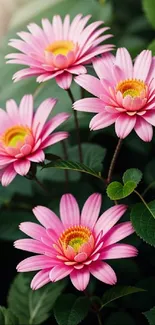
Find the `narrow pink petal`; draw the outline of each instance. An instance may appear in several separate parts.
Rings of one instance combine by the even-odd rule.
[[[24,222],[20,224],[19,229],[27,235],[35,239],[40,240],[41,240],[41,237],[46,235],[46,230],[41,226],[35,223],[31,222]]]
[[[111,207],[107,210],[101,215],[96,224],[94,229],[97,235],[98,234],[99,234],[102,229],[103,231],[103,235],[104,235],[113,227],[126,211],[127,210],[127,206],[122,204]]]
[[[28,156],[27,155],[27,160],[29,160],[33,162],[41,162],[45,160],[45,155],[43,151],[43,150],[38,149],[38,150]]]
[[[115,45],[109,44],[104,44],[106,45],[101,45],[93,48],[93,47],[91,48],[89,52],[81,57],[77,60],[77,64],[82,64],[86,63],[85,64],[96,56],[100,54],[102,54],[109,51],[113,50],[114,46]]]
[[[133,76],[133,66],[131,57],[129,53],[126,48],[119,48],[117,51],[116,55],[116,59],[115,64],[121,68],[119,69],[122,69],[124,73],[126,79],[131,79]]]
[[[29,160],[23,159],[25,160],[16,160],[14,163],[14,168],[17,174],[22,175],[20,176],[25,176],[29,171],[31,164]]]
[[[58,114],[45,124],[44,128],[43,128],[41,136],[43,142],[45,140],[47,136],[51,133],[59,126],[70,117],[70,114],[66,113],[60,113]]]
[[[33,124],[32,128],[35,136],[37,131],[37,138],[38,138],[48,117],[51,112],[57,101],[56,99],[52,98],[48,98],[41,103],[36,112],[33,120]]]
[[[72,74],[66,71],[67,72],[65,72],[61,74],[56,76],[56,81],[60,88],[64,89],[66,90],[70,88],[72,80]]]
[[[92,130],[97,130],[102,129],[113,124],[113,122],[114,124],[119,115],[117,114],[120,114],[116,111],[117,113],[116,114],[110,113],[109,113],[105,111],[106,112],[99,113],[92,118],[89,125],[91,131]]]
[[[93,76],[87,74],[83,74],[85,75],[81,75],[74,78],[75,82],[92,94],[97,97],[101,97],[100,96],[104,91],[103,87],[100,81],[100,80]]]
[[[64,194],[61,199],[60,204],[60,214],[62,222],[66,229],[67,228],[73,226],[79,225],[80,223],[80,212],[78,204],[76,200],[72,194]]]
[[[143,115],[143,119],[144,119],[150,124],[154,126],[155,126],[155,109],[153,109],[149,111],[145,111],[147,112]]]
[[[6,104],[6,110],[9,116],[13,123],[17,124],[21,122],[20,119],[20,117],[17,104],[16,103],[13,99],[11,99],[7,101]]]
[[[134,129],[137,134],[142,140],[146,142],[150,142],[152,140],[153,134],[153,129],[152,125],[151,125],[146,121],[145,120],[145,119],[139,116],[140,117],[137,117],[136,125],[135,125]]]
[[[128,222],[129,221],[125,222],[124,222],[115,226],[105,235],[103,239],[104,245],[104,247],[106,247],[112,244],[116,243],[121,240],[125,238],[135,232],[132,225],[130,221]]]
[[[64,41],[66,39],[68,39],[68,35],[70,28],[70,16],[68,15],[66,15],[64,19],[63,30],[63,37]]]
[[[82,14],[78,14],[78,16],[77,14],[71,23],[68,36],[69,39],[74,39],[75,35],[76,36],[78,30],[78,26],[80,29],[81,17],[82,19]]]
[[[73,104],[73,108],[78,111],[81,111],[94,113],[98,113],[102,112],[103,108],[104,110],[104,105],[101,99],[95,98],[86,98],[78,100]]]
[[[117,280],[117,279],[116,275],[114,271],[111,267],[111,266],[106,263],[101,261],[99,261],[92,263],[89,267],[90,273],[99,280],[107,284],[112,285],[116,284]]]
[[[48,39],[49,43],[49,44],[53,42],[54,40],[53,30],[52,25],[48,19],[44,18],[43,20],[42,18],[42,23],[43,29],[47,39]]]
[[[101,58],[97,58],[99,57],[93,59],[93,66],[96,72],[96,73],[100,79],[104,78],[109,80],[110,79],[112,78],[112,74],[111,71],[112,71],[115,60],[115,57],[109,52],[105,53],[104,53]]]
[[[19,112],[21,121],[23,125],[26,125],[31,128],[33,115],[33,96],[31,95],[25,95],[22,99],[19,106]]]
[[[121,115],[116,119],[115,128],[116,133],[119,138],[123,139],[129,135],[129,134],[133,129],[135,125],[136,121],[136,116],[129,116],[125,113],[121,113],[123,114],[119,114]]]
[[[43,269],[51,268],[55,265],[56,261],[56,260],[50,257],[43,255],[35,255],[37,256],[32,256],[28,258],[27,258],[21,262],[17,265],[17,271],[20,272],[24,272],[35,271]]]
[[[42,142],[41,147],[43,149],[54,144],[67,138],[68,138],[69,134],[70,133],[63,131],[59,131],[61,132],[57,132],[49,136]]]
[[[10,165],[7,167],[5,169],[1,178],[2,187],[3,186],[8,186],[13,180],[16,176],[17,174],[13,167],[12,163],[11,165]]]
[[[43,206],[38,206],[34,208],[33,211],[34,214],[40,223],[46,228],[52,229],[59,235],[62,231],[63,233],[64,228],[62,223],[55,213],[49,209]]]
[[[137,256],[138,252],[136,248],[134,246],[126,244],[114,244],[110,246],[105,248],[105,250],[103,247],[103,250],[101,254],[101,258],[104,259],[113,259],[124,258],[128,258],[132,257]]]
[[[78,270],[74,269],[70,275],[70,278],[72,283],[76,289],[80,291],[84,291],[86,288],[89,282],[90,278],[90,273],[87,267],[83,268],[82,270]]]
[[[73,270],[73,267],[72,266],[68,266],[61,264],[63,265],[58,266],[60,265],[54,266],[50,272],[49,276],[51,281],[54,282],[58,281],[69,275]]]
[[[86,201],[83,207],[81,214],[81,224],[85,226],[91,228],[89,229],[93,229],[94,226],[99,215],[99,213],[101,208],[102,198],[100,194],[96,193],[95,193],[90,196],[89,197]]]
[[[33,239],[29,239],[25,238],[27,239],[20,239],[16,241],[15,242],[14,244],[15,248],[22,250],[27,251],[38,254],[45,254],[47,250],[48,251],[50,250],[45,244],[39,241]]]
[[[52,24],[53,30],[55,37],[56,40],[62,40],[63,38],[63,28],[62,21],[60,15],[54,15],[53,18]]]
[[[145,81],[148,75],[152,61],[152,56],[151,51],[147,50],[143,50],[137,57],[135,61],[134,66],[133,78],[139,79]]]
[[[73,74],[74,74],[78,75],[87,73],[87,72],[86,68],[82,65],[75,65],[77,66],[69,67],[68,66],[67,71]]]
[[[18,71],[14,74],[12,80],[13,78],[14,82],[16,82],[20,80],[24,79],[28,77],[37,76],[44,72],[44,70],[43,69],[25,68],[27,69],[23,69]]]
[[[33,278],[31,282],[31,286],[30,284],[32,290],[36,290],[42,287],[48,283],[50,282],[49,273],[49,269],[47,270],[42,270],[37,273]]]

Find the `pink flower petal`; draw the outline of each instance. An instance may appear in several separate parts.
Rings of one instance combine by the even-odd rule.
[[[39,75],[44,72],[44,70],[35,68],[25,68],[27,69],[23,69],[18,71],[14,74],[12,80],[13,78],[14,82],[18,82],[17,81],[25,79],[25,78]]]
[[[40,240],[41,240],[41,237],[46,235],[46,230],[41,226],[35,223],[31,222],[24,222],[20,224],[19,229],[27,235],[35,239]]]
[[[29,160],[33,162],[41,162],[45,160],[45,155],[43,151],[43,150],[38,149],[38,150],[28,156],[27,155],[27,160]]]
[[[129,116],[125,113],[121,113],[123,114],[119,114],[121,115],[116,119],[115,128],[116,133],[119,138],[124,139],[133,129],[135,125],[136,121],[136,116]]]
[[[53,20],[52,25],[55,38],[55,39],[60,40],[64,39],[63,38],[63,29],[62,20],[60,16],[61,15],[55,15],[53,18]]]
[[[55,105],[57,101],[56,99],[52,98],[48,98],[41,103],[36,112],[33,121],[33,125],[32,127],[35,137],[38,138],[48,117]],[[37,132],[37,136],[36,134]]]
[[[144,119],[150,124],[154,126],[155,126],[155,109],[153,109],[149,111],[145,111],[147,112],[143,115],[143,119]]]
[[[70,117],[70,114],[66,113],[60,113],[58,114],[49,121],[46,123],[44,127],[41,135],[42,141],[44,141],[50,133],[51,133],[59,126]]]
[[[94,229],[93,228],[99,215],[100,210],[101,208],[102,198],[100,194],[96,193],[95,193],[90,196],[89,197],[86,201],[83,207],[81,214],[81,223],[82,225],[90,228],[90,229]]]
[[[28,258],[27,258],[21,262],[17,265],[17,271],[20,272],[24,272],[35,271],[43,269],[51,268],[55,265],[56,261],[57,260],[50,257],[43,255],[35,255],[37,256],[32,256]]]
[[[151,51],[147,50],[144,50],[138,55],[135,61],[134,66],[133,78],[134,78],[145,81],[148,75],[152,61],[152,56]]]
[[[77,225],[77,227],[80,223],[80,212],[78,204],[76,200],[72,194],[64,194],[61,199],[60,204],[60,214],[62,222],[65,227],[66,228]]]
[[[82,270],[78,270],[74,269],[70,275],[70,278],[72,283],[76,289],[80,291],[84,291],[86,288],[89,282],[90,278],[90,273],[87,267],[83,268]]]
[[[104,259],[113,259],[124,258],[128,258],[137,256],[138,252],[136,248],[134,246],[126,244],[114,244],[110,246],[105,248],[105,250],[103,247],[103,250],[101,254],[101,258]]]
[[[68,266],[61,264],[61,266],[58,265],[53,267],[51,271],[50,272],[49,276],[51,281],[54,282],[58,281],[69,275],[73,270],[73,267],[72,266]]]
[[[52,229],[59,235],[62,231],[63,233],[64,228],[62,223],[55,213],[49,209],[43,206],[38,206],[34,208],[33,211],[34,214],[40,223],[46,228]]]
[[[31,288],[32,290],[36,290],[42,287],[48,283],[50,282],[49,273],[49,269],[47,270],[42,270],[37,273],[33,278],[31,282]]]
[[[16,103],[13,99],[11,99],[7,101],[6,104],[6,110],[8,114],[8,115],[14,124],[17,124],[21,122],[20,119],[20,117],[17,104]]]
[[[81,99],[77,101],[73,104],[73,108],[78,111],[81,111],[95,113],[103,112],[101,111],[105,108],[104,107],[102,100],[101,100],[97,98],[83,98],[85,99]]]
[[[74,78],[75,82],[83,88],[87,90],[87,91],[91,93],[95,96],[100,97],[100,96],[104,91],[103,87],[100,81],[100,80],[93,76],[87,74],[83,74],[85,75],[81,75]]]
[[[54,64],[56,68],[60,69],[64,69],[68,67],[68,61],[66,56],[61,54],[59,54],[55,56],[54,60]]]
[[[104,53],[101,58],[97,58],[99,57],[93,59],[93,66],[95,70],[96,73],[100,79],[104,78],[109,80],[110,79],[112,78],[112,74],[111,71],[113,68],[115,60],[115,57],[109,52],[105,53]]]
[[[50,250],[46,245],[39,241],[33,239],[29,239],[25,238],[27,239],[20,239],[16,241],[15,242],[14,244],[15,248],[22,250],[27,251],[38,254],[45,254],[45,252]]]
[[[145,119],[139,116],[137,119],[136,124],[134,128],[134,129],[137,134],[142,140],[146,142],[150,142],[152,140],[153,134],[153,130],[152,125],[151,125],[146,121],[145,120]]]
[[[41,147],[43,149],[54,144],[67,138],[68,138],[69,134],[70,133],[63,131],[65,132],[61,131],[59,132],[57,132],[49,136],[42,142]]]
[[[120,67],[119,68],[123,70],[125,78],[126,79],[131,79],[133,76],[133,66],[131,57],[129,53],[126,48],[119,48],[117,51],[116,55],[116,59],[115,64]]]
[[[27,144],[26,144],[22,146],[20,150],[20,151],[22,155],[22,156],[26,156],[31,153],[32,149],[31,145]]]
[[[112,244],[116,243],[121,240],[125,238],[135,232],[132,225],[131,222],[126,221],[128,222],[124,222],[115,226],[105,235],[103,239],[104,245],[104,247],[106,247]]]
[[[75,65],[77,66],[70,67],[66,69],[67,71],[73,74],[74,74],[78,75],[87,73],[87,72],[86,68],[82,65]]]
[[[127,210],[127,206],[122,204],[111,207],[107,210],[101,215],[96,224],[94,230],[97,233],[95,234],[99,234],[102,229],[103,231],[103,235],[105,235],[116,223],[122,216],[126,211]]]
[[[61,88],[66,90],[70,88],[72,80],[72,74],[66,71],[66,72],[63,73],[57,76],[56,77],[56,81],[59,86],[60,88],[61,86]]]
[[[25,159],[26,160],[16,160],[14,163],[14,168],[17,174],[22,175],[20,176],[25,176],[29,171],[31,165],[30,161]]]
[[[117,280],[117,279],[116,275],[114,271],[111,267],[111,266],[106,263],[101,261],[99,261],[92,263],[89,267],[90,273],[99,280],[107,284],[113,285],[116,284]]]
[[[33,115],[33,96],[31,95],[25,95],[22,99],[19,106],[19,111],[21,123],[24,125],[26,125],[31,128]]]
[[[5,169],[2,176],[1,175],[1,180],[2,186],[8,186],[13,180],[16,176],[17,174],[13,167],[12,163],[11,165],[10,165],[7,167]]]
[[[105,111],[106,112],[100,113],[99,113],[92,118],[89,125],[91,131],[92,130],[97,130],[102,129],[113,124],[115,122],[119,115],[118,114],[120,113],[113,114],[109,113]]]
[[[78,253],[74,258],[74,259],[77,263],[81,263],[86,260],[88,256],[87,255],[85,252],[80,252],[82,253]]]

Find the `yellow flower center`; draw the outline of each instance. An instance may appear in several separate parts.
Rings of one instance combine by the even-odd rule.
[[[146,91],[146,86],[144,82],[136,79],[130,79],[122,81],[119,83],[118,84],[116,88],[116,91],[120,91],[122,93],[123,97],[123,98],[129,95],[134,98],[140,96],[141,93]]]
[[[69,228],[63,232],[59,239],[59,241],[65,250],[69,246],[70,246],[74,249],[77,254],[80,248],[83,244],[88,242],[89,239],[92,234],[88,227],[81,226],[74,226]]]
[[[30,135],[31,133],[30,129],[28,127],[20,126],[16,125],[18,126],[14,126],[6,130],[2,137],[3,142],[5,146],[10,147],[16,147],[18,142],[24,142],[25,139],[27,135]]]
[[[55,55],[55,56],[59,54],[65,55],[66,56],[70,51],[74,49],[75,46],[73,42],[72,41],[68,41],[63,40],[59,41],[56,41],[51,44],[50,45],[46,47],[45,51],[49,52]]]

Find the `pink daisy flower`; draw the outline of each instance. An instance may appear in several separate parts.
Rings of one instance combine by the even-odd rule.
[[[29,66],[29,68],[23,69],[14,74],[13,79],[16,81],[33,76],[37,76],[37,82],[43,82],[56,77],[56,81],[61,88],[67,89],[70,87],[72,79],[72,74],[82,74],[88,72],[84,66],[85,64],[90,62],[93,57],[97,55],[109,51],[114,47],[111,44],[101,45],[101,43],[112,36],[111,34],[103,35],[104,32],[110,28],[106,27],[100,27],[103,23],[103,21],[99,21],[92,23],[86,27],[86,25],[91,16],[82,17],[79,13],[70,24],[70,16],[66,15],[63,23],[59,14],[53,17],[52,23],[47,19],[42,19],[42,29],[35,23],[28,25],[29,32],[21,32],[17,34],[22,40],[12,39],[8,44],[22,52],[22,53],[13,53],[6,56],[6,58],[10,60],[6,62]]]
[[[109,53],[103,55],[102,58],[97,58],[93,60],[93,65],[99,79],[96,78],[90,75],[85,75],[76,77],[75,80],[78,84],[97,97],[98,98],[87,98],[75,102],[74,109],[81,111],[86,111],[96,113],[98,114],[91,119],[90,126],[91,130],[95,130],[102,129],[114,123],[115,123],[115,130],[118,137],[124,139],[134,129],[137,134],[143,141],[148,142],[152,140],[153,134],[153,130],[152,125],[155,126],[155,84],[154,80],[155,72],[155,57],[152,57],[151,51],[145,50],[140,53],[133,64],[129,52],[124,48],[119,48],[116,53],[116,57]]]
[[[88,198],[84,205],[80,216],[79,206],[75,198],[70,194],[63,195],[60,202],[60,213],[61,221],[54,212],[43,206],[38,206],[33,209],[34,214],[42,226],[31,222],[24,222],[20,224],[20,229],[33,239],[25,239],[17,240],[14,244],[16,248],[38,254],[38,255],[27,258],[18,264],[17,271],[20,272],[39,271],[34,277],[31,283],[31,288],[34,290],[39,288],[51,281],[55,282],[69,275],[72,283],[77,289],[83,291],[87,287],[91,274],[101,281],[107,284],[114,285],[117,280],[115,272],[110,265],[104,261],[110,259],[127,258],[132,257],[137,255],[137,249],[131,245],[119,243],[118,242],[134,232],[131,222],[125,222],[115,225],[125,212],[128,206],[123,205],[117,205],[112,207],[105,212],[98,218],[101,206],[101,194],[95,193]]]
[[[25,95],[20,102],[19,108],[13,99],[6,102],[6,112],[2,109],[0,109],[0,179],[3,186],[10,184],[17,174],[23,176],[28,173],[32,162],[42,162],[45,158],[44,149],[68,137],[68,132],[58,132],[51,134],[59,125],[69,118],[70,115],[66,113],[61,113],[52,118],[47,123],[46,121],[50,113],[55,105],[57,100],[52,98],[49,98],[42,102],[34,115],[33,104],[33,95]]]

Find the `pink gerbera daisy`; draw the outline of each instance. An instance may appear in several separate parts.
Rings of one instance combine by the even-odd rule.
[[[85,111],[97,113],[96,117],[93,117],[90,123],[90,129],[95,130],[102,129],[114,123],[115,123],[115,130],[118,137],[123,139],[134,129],[138,136],[144,141],[148,142],[152,140],[153,132],[152,124],[155,127],[155,83],[154,79],[155,73],[155,57],[152,57],[151,51],[145,50],[140,53],[133,64],[129,52],[124,48],[117,49],[116,57],[109,53],[102,56],[102,58],[97,58],[93,60],[93,65],[99,79],[89,75],[85,75],[76,77],[75,80],[78,84],[94,95],[99,98],[89,98],[76,101],[73,108],[80,111]]]
[[[25,95],[22,99],[18,109],[16,102],[12,99],[6,102],[6,112],[2,109],[0,109],[0,179],[3,186],[10,184],[17,174],[24,176],[28,173],[32,162],[41,162],[45,160],[44,148],[54,144],[68,137],[68,132],[57,132],[51,135],[52,132],[62,123],[69,118],[70,115],[66,113],[61,113],[52,118],[47,123],[46,121],[51,111],[56,103],[56,99],[50,98],[42,102],[34,115],[33,104],[33,95]]]
[[[19,263],[17,267],[18,272],[39,271],[32,280],[31,284],[31,288],[35,290],[41,287],[50,281],[55,282],[69,275],[74,286],[79,290],[83,291],[87,287],[91,274],[101,281],[107,284],[114,285],[117,280],[115,272],[110,265],[104,261],[110,259],[127,258],[132,257],[137,255],[137,249],[130,245],[117,242],[121,240],[134,232],[131,222],[124,222],[118,225],[115,225],[125,212],[128,206],[123,205],[117,205],[112,207],[106,211],[98,218],[101,206],[101,194],[95,193],[88,198],[84,205],[80,216],[79,207],[75,198],[70,194],[63,195],[60,202],[60,213],[61,221],[54,212],[43,206],[38,206],[33,209],[34,214],[42,226],[31,222],[24,222],[19,226],[22,231],[33,239],[25,239],[17,240],[14,244],[16,248],[39,254],[28,258]]]
[[[111,34],[103,35],[104,32],[110,28],[104,27],[98,29],[103,23],[103,21],[99,21],[92,23],[86,27],[85,27],[91,16],[82,17],[79,13],[70,24],[70,16],[66,15],[63,23],[59,15],[53,16],[52,25],[48,19],[42,19],[42,29],[35,23],[28,25],[29,32],[21,32],[17,34],[22,40],[13,39],[8,44],[22,52],[22,53],[13,53],[6,56],[6,58],[10,60],[6,62],[25,65],[30,67],[25,69],[21,70],[14,74],[13,79],[16,81],[33,76],[37,76],[37,81],[42,82],[54,78],[60,87],[67,89],[70,87],[72,79],[72,74],[82,74],[87,72],[84,66],[85,64],[90,62],[93,57],[97,55],[108,51],[112,49],[113,45],[109,44],[103,45],[99,45],[105,40],[112,36]]]

